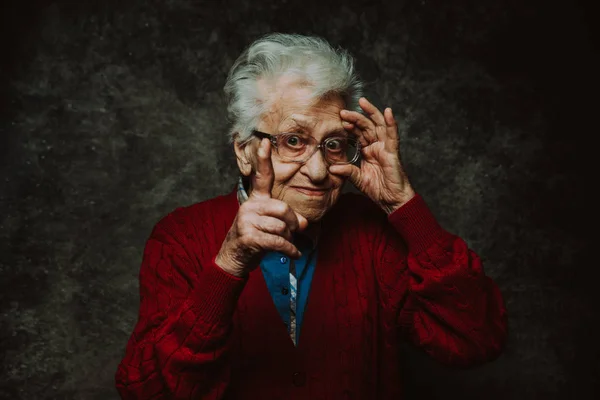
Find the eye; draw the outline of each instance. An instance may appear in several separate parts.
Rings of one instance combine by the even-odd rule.
[[[291,147],[298,147],[303,145],[303,141],[302,138],[297,135],[290,135],[285,138],[285,145]]]
[[[327,150],[336,152],[345,148],[346,140],[347,139],[341,138],[332,138],[331,140],[327,141],[326,146]]]

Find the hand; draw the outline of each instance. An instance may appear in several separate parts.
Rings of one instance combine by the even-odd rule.
[[[347,131],[356,135],[360,141],[362,157],[360,167],[353,165],[332,165],[329,171],[335,174],[349,177],[350,181],[363,193],[369,197],[389,215],[413,197],[415,193],[401,164],[399,149],[398,129],[391,108],[386,108],[383,114],[364,97],[359,100],[359,104],[369,117],[355,111],[344,110],[340,112],[344,127]]]
[[[306,218],[294,212],[285,202],[271,198],[274,179],[274,173],[271,158],[271,142],[267,139],[263,139],[258,150],[257,172],[252,175],[252,190],[247,201],[242,204],[216,258],[216,264],[226,271],[236,276],[244,276],[258,265],[266,251],[279,251],[293,258],[300,258],[300,252],[292,243],[292,232],[305,229],[308,225]]]

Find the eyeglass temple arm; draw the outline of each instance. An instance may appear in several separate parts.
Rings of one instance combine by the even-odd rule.
[[[267,134],[267,133],[255,130],[253,130],[252,133],[255,136],[261,139],[262,139],[266,138],[270,140],[272,144],[276,146],[277,145],[277,141],[274,135]]]
[[[260,131],[254,130],[252,132],[253,135],[258,137],[262,139],[262,138],[266,138],[270,139],[274,136]]]

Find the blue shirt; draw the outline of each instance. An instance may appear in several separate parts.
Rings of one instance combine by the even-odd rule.
[[[290,332],[290,261],[288,256],[278,252],[268,252],[264,256],[260,265],[267,287],[273,299],[274,304],[282,319]],[[316,264],[317,252],[317,246],[310,238],[301,234],[294,234],[294,244],[302,254],[301,258],[295,261],[297,283],[296,316],[296,343],[298,343],[305,309]],[[240,177],[238,183],[238,200],[240,205],[249,198],[246,191],[242,177]]]
[[[290,312],[290,286],[289,275],[290,261],[288,256],[278,252],[267,252],[261,263],[261,269],[270,293],[273,299],[275,306],[287,327],[289,332]],[[299,240],[298,235],[294,235],[294,243],[298,248],[302,254],[301,258],[295,261],[297,281],[296,336],[296,344],[300,335],[304,312],[309,294],[310,287],[316,264],[316,257],[317,251],[309,240]]]

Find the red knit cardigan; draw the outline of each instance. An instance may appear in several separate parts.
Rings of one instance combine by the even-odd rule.
[[[256,268],[246,279],[237,278],[219,269],[214,260],[239,208],[235,189],[230,194],[175,210],[156,224],[146,245],[140,272],[140,301],[139,318],[116,374],[116,385],[122,399],[370,399],[402,399],[402,380],[398,361],[400,340],[410,341],[443,364],[466,367],[493,360],[502,352],[507,334],[507,318],[504,304],[497,286],[484,273],[480,259],[461,238],[442,229],[419,193],[389,217],[365,196],[345,193],[323,219],[317,262],[298,345],[294,346],[276,309],[260,269]]]

